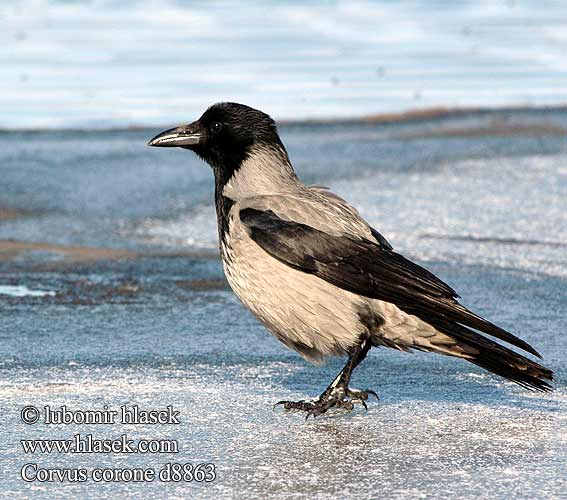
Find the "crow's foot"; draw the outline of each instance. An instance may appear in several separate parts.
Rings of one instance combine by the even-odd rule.
[[[292,401],[281,401],[275,404],[274,408],[279,405],[283,406],[285,410],[296,412],[302,411],[306,412],[306,420],[310,416],[316,417],[323,414],[332,408],[341,409],[349,412],[353,410],[355,404],[360,404],[367,410],[366,402],[370,394],[379,399],[378,395],[373,391],[369,390],[363,391],[340,386],[331,386],[322,394],[318,398],[310,400]]]

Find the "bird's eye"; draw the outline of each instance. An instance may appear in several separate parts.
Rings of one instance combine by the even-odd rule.
[[[213,122],[211,126],[211,130],[214,132],[218,132],[222,129],[223,125],[221,122]]]

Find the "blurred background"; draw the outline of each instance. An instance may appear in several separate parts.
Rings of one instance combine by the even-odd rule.
[[[187,120],[215,101],[233,100],[263,109],[279,119],[355,117],[364,115],[436,107],[532,106],[564,103],[567,96],[565,78],[567,71],[567,10],[561,1],[357,1],[207,2],[183,0],[78,0],[9,0],[0,5],[2,87],[0,128],[97,127],[164,124]]]
[[[4,472],[0,496],[16,498],[350,498],[356,499],[457,498],[564,498],[567,442],[567,293],[567,3],[538,1],[214,2],[141,0],[103,1],[13,0],[0,2],[0,378],[0,467]],[[342,359],[314,368],[283,347],[245,310],[228,288],[218,257],[212,171],[188,151],[146,147],[147,141],[164,128],[195,120],[212,102],[240,101],[273,115],[298,175],[307,183],[325,185],[352,203],[401,253],[427,267],[455,288],[469,307],[533,344],[556,374],[554,394],[531,394],[461,361],[439,356],[374,350],[355,375],[353,385],[378,391],[382,401],[371,403],[369,411],[304,423],[300,417],[271,411],[275,401],[307,398],[319,393],[340,368]],[[24,484],[19,475],[25,461],[20,438],[69,438],[74,431],[101,437],[168,437],[180,440],[180,455],[33,456],[43,467],[160,466],[167,461],[216,463],[219,477],[215,484]],[[54,427],[22,425],[18,415],[24,404],[52,404],[84,409],[136,404],[151,410],[173,406],[181,411],[182,424],[175,428],[143,426]]]

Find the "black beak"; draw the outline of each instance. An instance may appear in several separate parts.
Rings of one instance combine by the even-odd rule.
[[[188,125],[184,125],[167,130],[155,136],[148,142],[148,146],[163,147],[190,147],[203,143],[206,138],[206,135],[200,123],[197,121]]]

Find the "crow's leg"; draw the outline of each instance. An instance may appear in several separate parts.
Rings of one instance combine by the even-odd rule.
[[[349,388],[348,385],[353,371],[360,362],[365,358],[371,347],[369,339],[364,339],[361,343],[354,348],[349,356],[347,363],[328,387],[318,398],[311,400],[304,400],[295,402],[291,401],[280,401],[274,406],[281,405],[287,410],[296,411],[303,411],[307,412],[306,419],[311,415],[315,417],[324,413],[331,408],[341,408],[350,412],[354,407],[357,402],[367,408],[366,401],[371,393],[378,399],[378,395],[373,391],[369,390],[363,391]]]

